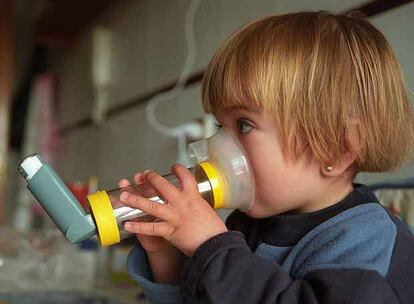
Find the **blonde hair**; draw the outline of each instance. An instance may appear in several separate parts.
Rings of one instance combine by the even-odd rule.
[[[306,146],[320,162],[327,164],[335,163],[339,156],[351,148],[358,155],[352,167],[357,171],[379,172],[394,169],[404,161],[413,144],[414,122],[409,106],[408,96],[400,68],[386,39],[374,26],[364,19],[321,12],[304,12],[267,17],[249,24],[235,32],[215,54],[208,66],[203,81],[203,105],[206,112],[215,112],[220,109],[229,109],[237,107],[259,106],[276,120],[283,145],[297,158]],[[358,140],[349,140],[350,136]]]

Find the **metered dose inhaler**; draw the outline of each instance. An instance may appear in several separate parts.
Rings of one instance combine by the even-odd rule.
[[[90,206],[91,214],[86,213],[78,202],[55,172],[39,155],[35,154],[24,159],[19,166],[19,170],[28,183],[28,188],[50,216],[69,241],[75,243],[93,236],[97,235],[102,247],[117,243],[123,238],[130,236],[124,229],[124,223],[128,221],[152,221],[156,219],[140,210],[122,204],[120,198],[121,192],[128,192],[145,197],[157,203],[165,203],[148,183],[142,183],[108,191],[99,191],[87,197]],[[189,145],[190,152],[196,160],[196,165],[189,169],[197,180],[199,193],[215,209],[227,208],[248,211],[253,203],[255,190],[254,180],[248,160],[240,143],[225,130],[222,129],[210,138],[195,142]],[[179,181],[173,173],[163,175],[171,183],[179,187]]]

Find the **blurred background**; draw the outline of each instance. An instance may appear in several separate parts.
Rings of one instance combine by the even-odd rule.
[[[125,269],[126,258],[134,240],[106,249],[100,249],[94,241],[75,246],[68,243],[25,188],[25,183],[16,170],[19,161],[30,153],[40,153],[57,171],[82,203],[88,193],[101,189],[115,188],[120,177],[130,178],[135,172],[151,168],[164,174],[174,162],[186,163],[185,146],[186,142],[210,135],[214,130],[214,121],[202,113],[200,93],[203,72],[214,52],[229,34],[249,21],[272,14],[308,10],[326,10],[338,13],[360,12],[385,34],[400,61],[409,90],[414,90],[414,1],[390,0],[178,0],[86,0],[0,0],[0,276],[0,300],[19,303],[91,303],[129,303],[142,301],[138,287],[129,279]],[[360,174],[357,180],[370,184],[410,183],[414,178],[413,165],[407,165],[389,174]],[[390,195],[392,203],[404,196]],[[409,212],[396,203],[397,212]]]

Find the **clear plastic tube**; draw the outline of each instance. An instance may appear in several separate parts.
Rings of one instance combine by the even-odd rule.
[[[120,197],[123,192],[128,192],[143,197],[160,204],[166,203],[161,199],[150,185],[144,182],[144,183],[132,185],[127,187],[119,188],[107,191],[107,193],[113,209],[113,213],[117,223],[121,239],[128,237],[131,234],[124,230],[124,223],[128,221],[146,222],[149,221],[158,221],[153,216],[149,215],[142,211],[125,205],[120,201]],[[198,189],[203,198],[214,208],[214,203],[212,189],[210,182],[204,172],[201,168],[197,166],[189,169],[192,172],[196,179],[198,184]],[[179,188],[180,184],[178,179],[173,173],[162,176],[172,184]]]
[[[210,138],[190,144],[190,149],[197,162],[194,168],[189,168],[198,183],[198,189],[202,196],[214,209],[229,208],[245,211],[249,210],[253,203],[255,190],[254,181],[250,167],[242,146],[230,133],[223,129]],[[154,221],[158,220],[140,210],[123,205],[120,200],[121,194],[126,191],[161,204],[165,203],[151,186],[145,183],[107,191],[100,191],[88,196],[91,209],[91,214],[97,228],[97,233],[102,246],[111,245],[130,235],[124,229],[124,222],[129,221]],[[163,177],[180,189],[179,181],[174,174],[168,174]]]

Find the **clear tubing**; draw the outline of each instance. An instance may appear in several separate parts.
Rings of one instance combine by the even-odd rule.
[[[130,186],[107,191],[113,210],[120,234],[121,239],[128,238],[131,234],[124,229],[125,222],[130,221],[140,222],[157,221],[153,216],[149,215],[142,211],[125,205],[120,200],[120,195],[124,192],[128,192],[143,197],[160,204],[164,204],[164,202],[150,185],[144,182],[144,183],[132,185]],[[192,172],[196,179],[198,184],[198,189],[203,198],[213,207],[214,204],[211,185],[207,177],[202,170],[199,170],[197,166],[194,168],[189,168],[190,172]],[[172,184],[179,188],[181,187],[178,179],[174,174],[170,173],[163,176],[166,179]]]

